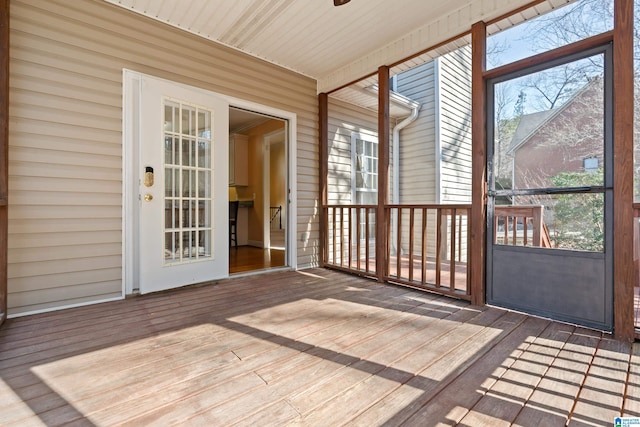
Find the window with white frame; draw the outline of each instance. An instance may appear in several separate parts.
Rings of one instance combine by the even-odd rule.
[[[362,205],[376,205],[378,197],[378,141],[376,137],[370,134],[356,133],[352,133],[351,139],[352,155],[352,178],[353,200],[355,204]],[[375,215],[370,211],[369,226],[369,236],[374,238],[375,232]],[[360,224],[360,237],[364,238],[366,230],[366,218],[361,217]]]
[[[377,204],[378,164],[378,143],[376,137],[369,135],[357,133],[353,133],[351,138],[352,144],[352,155],[353,187],[355,204]]]

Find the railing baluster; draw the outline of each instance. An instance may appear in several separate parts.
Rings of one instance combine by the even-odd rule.
[[[462,236],[463,216],[462,214],[458,216],[458,231],[459,229],[458,238],[458,260],[462,262]]]
[[[424,286],[426,283],[427,261],[427,247],[428,240],[427,235],[428,237],[427,230],[428,221],[427,212],[428,212],[426,208],[422,208],[422,253],[421,282]]]
[[[340,266],[344,268],[344,207],[340,207]]]
[[[332,235],[333,243],[332,248],[333,254],[332,264],[337,264],[336,246],[337,238],[336,234],[337,230],[336,231],[337,226],[336,209],[336,207],[333,207],[332,212],[333,222],[332,220],[333,226],[333,237]]]
[[[528,219],[529,218],[525,217],[523,219],[523,246],[528,246]]]
[[[471,267],[469,263],[471,259],[471,233],[468,231],[471,230],[471,220],[469,216],[469,210],[466,210],[467,226],[466,240],[467,250],[467,259],[466,282],[466,292],[465,290],[466,295],[471,295],[471,276],[469,273]]]
[[[455,256],[456,230],[456,210],[454,207],[451,211],[451,235],[450,266],[450,290],[455,292],[455,269],[456,265]]]
[[[396,255],[396,277],[401,279],[401,255],[402,251],[401,247],[402,223],[402,208],[397,208],[397,232]]]
[[[370,239],[369,232],[369,226],[370,228],[369,219],[369,208],[365,208],[365,254],[366,268],[366,272],[369,273],[370,272],[369,257],[369,245],[370,247],[369,240]]]
[[[360,243],[361,239],[361,229],[360,231],[361,223],[361,218],[360,214],[361,210],[359,206],[355,208],[356,218],[356,242],[357,260],[356,267],[357,265],[357,270],[361,270],[361,247]]]
[[[510,218],[509,216],[505,216],[504,219],[504,242],[503,242],[505,245],[508,244],[508,236],[509,218]]]
[[[413,273],[414,264],[413,260],[414,230],[414,220],[415,220],[414,216],[415,212],[414,208],[410,208],[410,215],[409,238],[409,281],[412,282],[414,274]]]
[[[352,262],[352,243],[353,245],[352,236],[353,231],[352,224],[352,207],[348,207],[347,209],[348,213],[348,234],[347,232],[348,240],[348,264],[349,268],[352,268],[353,263]]]
[[[442,208],[435,209],[437,213],[436,246],[436,273],[435,284],[438,289],[441,285],[441,256],[442,234]]]

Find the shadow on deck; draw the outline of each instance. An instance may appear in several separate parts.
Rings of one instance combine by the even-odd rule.
[[[316,269],[297,272],[281,272],[238,278],[115,302],[8,320],[0,330],[0,425],[64,424],[89,425],[205,424],[210,425],[388,425],[479,424],[564,425],[566,421],[609,426],[617,415],[640,416],[640,345],[618,342],[599,332],[488,307],[475,307],[463,301],[379,283],[333,271]]]

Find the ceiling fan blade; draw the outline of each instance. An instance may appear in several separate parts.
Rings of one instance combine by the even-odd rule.
[[[349,2],[351,0],[334,0],[334,6],[338,6],[343,5]]]

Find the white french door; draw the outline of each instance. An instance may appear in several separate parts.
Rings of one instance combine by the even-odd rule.
[[[141,80],[140,118],[139,191],[138,239],[139,243],[139,293],[154,292],[228,276],[228,104],[209,92],[145,76]]]

